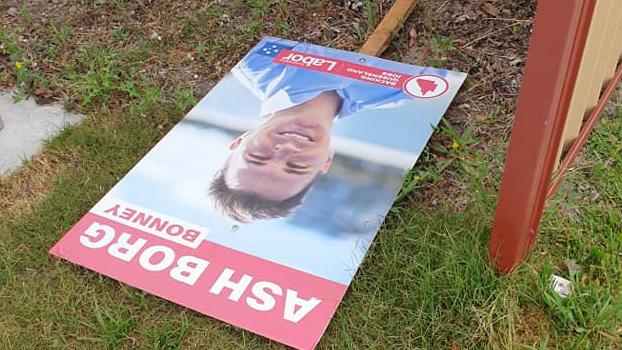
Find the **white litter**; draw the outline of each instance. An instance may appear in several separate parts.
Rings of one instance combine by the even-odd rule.
[[[571,281],[562,277],[556,275],[552,275],[551,278],[551,286],[553,289],[560,297],[565,298],[569,296],[572,292],[573,286]]]

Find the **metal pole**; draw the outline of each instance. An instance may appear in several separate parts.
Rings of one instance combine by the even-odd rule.
[[[495,262],[497,270],[505,273],[511,271],[527,256],[534,244],[543,210],[573,91],[596,0],[539,0],[520,94],[517,104],[513,128],[489,246],[489,258]]]

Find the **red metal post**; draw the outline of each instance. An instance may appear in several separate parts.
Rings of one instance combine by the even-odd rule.
[[[531,250],[535,241],[559,147],[582,55],[595,5],[595,0],[539,0],[520,94],[517,104],[513,128],[489,246],[489,255],[500,272],[509,272],[521,262]]]

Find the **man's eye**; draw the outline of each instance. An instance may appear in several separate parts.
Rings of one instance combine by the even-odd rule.
[[[261,161],[265,161],[270,159],[270,157],[265,155],[253,153],[249,153],[248,156],[252,159]]]
[[[260,166],[262,166],[266,164],[265,162],[253,160],[251,159],[247,160],[246,159],[247,163],[248,163]]]

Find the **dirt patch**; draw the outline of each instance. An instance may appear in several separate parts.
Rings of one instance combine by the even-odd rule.
[[[154,79],[156,85],[166,91],[172,90],[174,85],[199,86],[207,82],[219,80],[262,35],[284,36],[295,40],[306,41],[350,50],[358,48],[364,38],[353,29],[353,22],[363,22],[361,11],[351,10],[339,2],[320,2],[295,6],[289,4],[250,8],[221,1],[214,5],[197,2],[178,2],[134,1],[125,3],[109,1],[64,1],[30,0],[22,2],[13,1],[0,5],[0,22],[6,31],[14,33],[14,38],[25,50],[25,57],[30,69],[46,78],[52,90],[62,95],[66,83],[58,73],[66,71],[74,53],[81,49],[106,48],[112,51],[128,51],[140,56],[140,65],[137,69],[141,75]],[[13,60],[5,55],[0,61],[6,71],[10,71]],[[8,77],[3,80],[5,85],[12,85],[16,82]],[[382,11],[387,7],[381,4],[376,7]],[[274,21],[262,21],[266,18],[277,19]],[[66,99],[74,96],[58,96]],[[34,91],[36,85],[29,90]]]
[[[479,136],[501,136],[493,132],[505,129],[511,118],[519,87],[531,29],[531,19],[535,10],[535,2],[530,0],[486,2],[470,0],[471,1],[423,1],[415,13],[406,25],[410,37],[415,36],[414,44],[406,49],[402,47],[395,48],[401,61],[414,64],[433,63],[444,68],[460,70],[469,73],[469,82],[459,95],[455,105],[459,107],[450,111],[449,117],[453,123],[464,127],[477,121],[475,118],[485,116],[498,109],[498,125],[487,129],[483,123],[477,130]]]
[[[516,337],[516,342],[520,344],[529,345],[538,348],[543,340],[543,334],[549,334],[550,330],[549,321],[550,319],[544,311],[538,307],[534,306],[529,306],[524,308],[521,308],[515,326],[514,332]]]
[[[450,170],[459,167],[459,162],[477,160],[487,163],[487,174],[483,177],[482,186],[496,193],[503,167],[505,144],[509,138],[531,32],[532,20],[535,10],[536,2],[532,0],[508,1],[483,1],[479,0],[449,1],[422,0],[400,34],[386,54],[388,58],[416,65],[428,65],[467,72],[469,77],[444,118],[460,133],[467,132],[468,139],[463,140],[466,155],[457,157],[438,149],[448,149],[454,140],[445,133],[436,133],[431,141],[429,158],[421,161],[437,164],[447,163],[439,180],[412,194],[409,201],[411,205],[422,203],[429,207],[450,198],[458,210],[464,209],[473,198],[465,197],[462,173]]]

